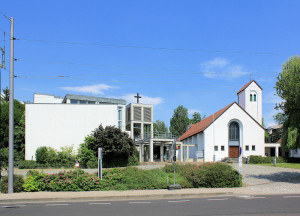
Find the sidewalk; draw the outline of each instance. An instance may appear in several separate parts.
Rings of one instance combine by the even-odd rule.
[[[0,194],[0,204],[15,203],[48,202],[59,202],[90,201],[127,200],[140,200],[163,199],[193,198],[206,197],[226,196],[261,195],[275,195],[279,194],[273,191],[266,193],[259,193],[247,187],[243,187],[239,188],[204,188],[190,189],[172,190],[170,191],[165,189],[155,190],[142,190],[120,191],[98,191],[76,192],[28,192],[9,194]],[[295,191],[293,194],[300,194]]]
[[[172,198],[187,197],[198,197],[215,196],[238,195],[249,194],[252,192],[244,188],[206,188],[200,189],[192,189],[170,190],[165,189],[155,190],[141,190],[119,191],[97,191],[75,192],[28,192],[9,194],[0,194],[0,204],[12,202],[20,202],[24,203],[33,202],[39,202],[43,201],[52,202],[72,201],[93,200],[99,200],[103,201],[108,200],[134,200],[138,199],[140,200]]]

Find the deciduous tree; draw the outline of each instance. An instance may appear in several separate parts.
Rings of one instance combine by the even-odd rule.
[[[187,108],[186,108],[181,105],[175,109],[172,117],[170,120],[170,132],[176,136],[180,136],[187,130],[189,123],[188,112]]]
[[[282,72],[278,75],[276,85],[276,92],[279,97],[284,101],[279,104],[275,107],[282,110],[287,119],[286,120],[283,125],[283,130],[281,146],[285,149],[294,149],[300,147],[300,57],[296,56],[289,59],[282,67]]]

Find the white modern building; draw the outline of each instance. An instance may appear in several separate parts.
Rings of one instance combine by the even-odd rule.
[[[262,88],[253,80],[248,83],[237,93],[238,99],[238,103],[234,102],[230,104],[196,124],[192,125],[179,139],[184,144],[192,144],[196,147],[189,153],[193,155],[195,151],[202,152],[203,161],[207,162],[212,161],[219,161],[228,158],[236,158],[240,156],[245,157],[252,155],[265,155],[265,145],[264,141],[265,134],[265,130],[262,126]]]
[[[25,105],[25,159],[30,160],[35,159],[35,153],[37,148],[43,146],[52,147],[57,150],[61,150],[61,147],[72,146],[77,149],[84,140],[87,135],[89,135],[101,124],[104,126],[115,126],[125,131],[126,127],[126,100],[118,99],[85,96],[68,94],[63,98],[52,95],[38,94],[34,94],[34,103]]]

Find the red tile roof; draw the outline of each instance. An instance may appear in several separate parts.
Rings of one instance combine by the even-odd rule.
[[[282,139],[281,138],[275,143],[281,143]]]
[[[178,140],[180,141],[198,133],[203,131],[209,126],[220,116],[230,107],[235,103],[236,102],[232,103],[220,110],[215,113],[216,114],[210,115],[210,116],[195,124],[186,131]]]
[[[243,91],[253,82],[255,82],[256,85],[261,89],[262,89],[256,82],[255,80],[252,80],[246,84],[239,90],[237,94],[238,94]]]

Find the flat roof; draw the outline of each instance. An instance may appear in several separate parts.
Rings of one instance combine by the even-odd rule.
[[[109,98],[99,97],[87,96],[81,95],[67,94],[64,99],[63,102],[63,104],[66,100],[67,99],[79,100],[86,101],[90,101],[102,103],[107,104],[115,104],[126,105],[126,100],[122,99]]]

